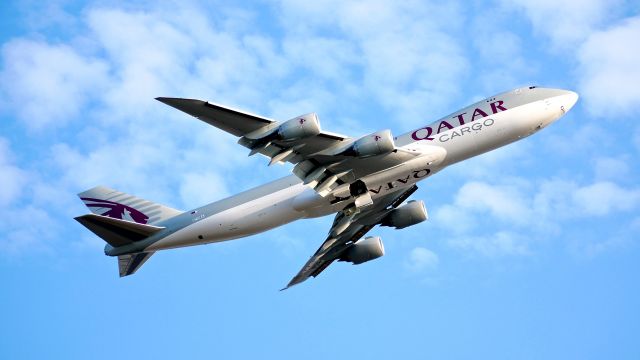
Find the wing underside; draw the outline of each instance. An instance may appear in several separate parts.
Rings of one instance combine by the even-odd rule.
[[[339,212],[334,220],[333,226],[328,237],[316,252],[305,264],[299,272],[292,279],[283,290],[300,283],[306,280],[310,277],[316,277],[337,259],[357,241],[375,226],[379,224],[390,211],[396,208],[417,190],[417,185],[413,186],[405,190],[390,194],[376,202],[376,204],[365,211],[355,214],[349,221],[349,225],[338,235],[332,235],[332,231],[335,229],[336,225],[341,223],[347,215],[343,212]]]

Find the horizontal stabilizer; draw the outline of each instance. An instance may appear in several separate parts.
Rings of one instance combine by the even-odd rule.
[[[95,214],[88,214],[74,218],[79,222],[95,234],[104,240],[110,245],[114,247],[118,247],[142,240],[165,228],[161,227],[133,222]]]
[[[119,273],[120,277],[122,277],[134,274],[155,252],[145,252],[143,253],[139,253],[123,255],[118,256]]]

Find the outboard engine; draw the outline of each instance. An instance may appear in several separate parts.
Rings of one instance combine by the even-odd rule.
[[[358,241],[351,246],[338,260],[342,261],[350,262],[356,265],[378,258],[384,255],[384,247],[380,237],[368,237]]]
[[[309,114],[303,115],[289,120],[281,124],[277,129],[278,139],[286,141],[290,141],[302,139],[318,135],[321,131],[320,124],[317,116],[314,112]]]
[[[423,201],[421,200],[412,200],[390,212],[381,222],[381,226],[395,227],[397,229],[402,229],[422,222],[428,219],[427,211]]]
[[[321,131],[319,120],[315,113],[309,113],[291,119],[282,123],[271,124],[245,135],[238,140],[239,144],[252,150],[251,155],[268,146],[273,141],[279,141],[290,142],[311,137],[318,135]]]

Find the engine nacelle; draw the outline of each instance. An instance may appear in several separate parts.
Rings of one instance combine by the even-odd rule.
[[[382,226],[387,226],[394,227],[397,229],[402,229],[425,221],[428,217],[427,211],[423,201],[417,201],[413,200],[395,209],[386,216],[381,223]]]
[[[362,158],[386,154],[392,152],[395,148],[394,140],[390,130],[382,130],[363,137],[354,142],[354,143],[345,150],[337,155],[352,156],[356,156]]]
[[[277,136],[280,140],[289,141],[297,140],[318,135],[321,131],[319,120],[315,113],[310,113],[305,115],[299,116],[282,123],[276,130]]]
[[[352,262],[355,265],[363,263],[380,257],[385,254],[383,244],[380,237],[368,237],[358,241],[353,245],[340,257],[340,261]]]

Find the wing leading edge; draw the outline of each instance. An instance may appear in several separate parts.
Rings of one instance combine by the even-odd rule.
[[[245,134],[250,133],[264,126],[275,122],[274,120],[249,113],[200,100],[194,99],[173,98],[167,97],[158,97],[157,100],[184,112],[193,116],[213,126],[237,136],[242,136]]]
[[[162,97],[158,97],[157,100],[195,117],[200,120],[240,138],[259,132],[263,129],[268,129],[278,121],[247,112],[219,105],[205,101],[193,99]],[[256,152],[272,158],[284,150],[295,149],[294,154],[280,160],[296,163],[309,155],[330,148],[350,138],[342,135],[324,131],[320,131],[317,135],[303,139],[291,141],[273,141]],[[295,154],[302,155],[296,158]]]

